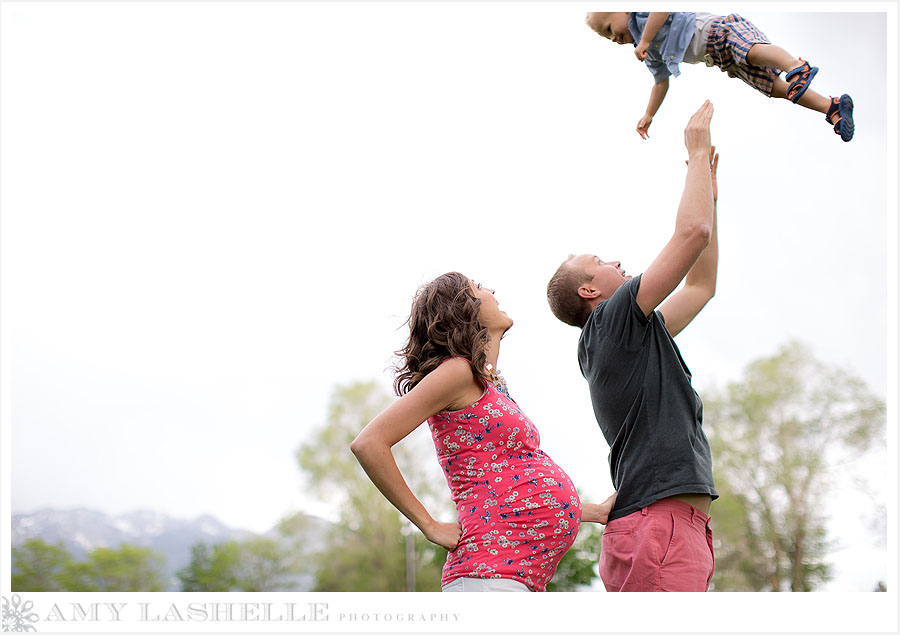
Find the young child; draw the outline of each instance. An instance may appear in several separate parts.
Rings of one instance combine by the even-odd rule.
[[[705,13],[678,12],[674,13],[619,12],[615,13],[587,13],[586,20],[587,25],[598,34],[618,44],[634,43],[636,59],[644,62],[654,76],[655,81],[645,113],[638,123],[637,131],[643,139],[648,138],[648,129],[667,93],[669,75],[679,76],[679,62],[696,63],[703,62],[708,66],[717,66],[731,77],[737,77],[769,97],[784,98],[805,107],[825,114],[826,119],[843,141],[849,142],[854,135],[853,104],[849,94],[828,98],[809,90],[809,86],[819,69],[801,59],[793,57],[783,49],[770,43],[764,34],[749,21],[736,14],[721,16]],[[784,81],[779,75],[786,71]]]

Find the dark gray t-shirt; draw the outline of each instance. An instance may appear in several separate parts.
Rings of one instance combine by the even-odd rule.
[[[610,519],[622,517],[663,498],[685,493],[707,493],[717,498],[712,473],[711,456],[708,441],[702,429],[702,402],[691,384],[691,375],[664,323],[663,315],[655,310],[648,319],[636,302],[641,275],[623,283],[610,299],[600,303],[588,318],[579,340],[578,355],[581,371],[588,382],[595,416],[605,438],[610,445],[609,462],[617,497]]]

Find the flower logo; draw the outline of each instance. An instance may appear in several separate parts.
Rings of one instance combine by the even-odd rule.
[[[39,620],[38,614],[32,612],[33,602],[29,601],[22,603],[18,594],[13,594],[11,603],[6,597],[2,597],[2,630],[5,632],[32,632],[36,631],[35,626],[31,625]]]

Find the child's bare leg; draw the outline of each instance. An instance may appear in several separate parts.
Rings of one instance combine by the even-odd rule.
[[[756,66],[767,66],[783,72],[792,70],[802,65],[803,62],[799,59],[792,56],[786,51],[780,47],[774,45],[758,43],[751,46],[746,55],[746,59],[749,64]]]
[[[820,95],[816,93],[811,89],[807,89],[797,102],[800,105],[812,110],[825,114],[831,104],[831,99]],[[787,95],[789,84],[780,78],[774,78],[772,97],[787,99]]]

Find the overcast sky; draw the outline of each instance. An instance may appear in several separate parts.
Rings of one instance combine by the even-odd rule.
[[[264,532],[291,511],[334,513],[306,495],[293,452],[324,419],[330,391],[340,383],[376,379],[389,392],[391,355],[403,342],[402,325],[417,285],[455,269],[491,287],[516,324],[504,340],[498,365],[517,400],[540,430],[543,448],[569,473],[587,502],[611,493],[606,451],[575,356],[578,331],[555,320],[545,302],[546,281],[568,253],[593,252],[637,275],[649,264],[670,236],[685,174],[683,125],[706,98],[715,105],[711,136],[719,152],[719,284],[716,298],[677,339],[699,392],[740,378],[744,365],[798,338],[823,361],[849,370],[890,403],[895,424],[896,230],[894,188],[896,65],[888,66],[887,5],[856,5],[876,12],[777,13],[775,5],[702,5],[713,14],[740,11],[779,45],[821,68],[811,87],[824,95],[851,94],[856,105],[856,137],[844,144],[819,114],[763,95],[714,68],[684,64],[644,142],[635,131],[653,81],[631,51],[595,36],[582,22],[588,4],[3,3],[0,7],[0,169],[3,422],[4,514],[83,506],[114,514],[147,508],[190,519],[206,512],[233,526]],[[870,590],[886,576],[886,543],[871,529],[877,505],[893,504],[895,488],[884,485],[895,451],[875,453],[846,469],[877,481],[875,503],[860,510],[853,485],[833,493],[832,505],[854,513],[835,522],[837,578],[831,590]]]

